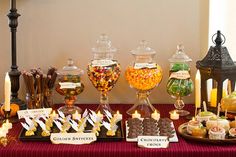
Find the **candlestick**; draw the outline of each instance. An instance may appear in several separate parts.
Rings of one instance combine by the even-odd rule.
[[[4,117],[5,119],[9,119],[10,117],[11,110],[7,111],[5,109],[3,110],[4,112]]]
[[[77,120],[81,119],[81,113],[80,115],[76,109],[76,111],[73,115],[72,113],[72,119]]]
[[[9,73],[6,73],[5,80],[5,87],[4,85],[5,89],[5,100],[4,107],[5,111],[10,111],[10,102],[11,88],[11,83],[10,78],[8,74]]]
[[[132,114],[132,118],[141,118],[141,114],[138,113],[136,109],[135,111],[136,112]]]
[[[201,76],[199,71],[198,69],[196,74],[195,81],[195,106],[196,108],[200,108],[201,106]]]
[[[8,15],[9,21],[8,23],[10,28],[11,34],[11,61],[12,59],[11,66],[11,70],[9,73],[9,75],[11,79],[11,98],[12,96],[11,102],[13,102],[19,105],[20,107],[20,109],[26,109],[26,105],[25,102],[18,98],[18,91],[20,87],[19,76],[20,78],[21,73],[18,69],[17,63],[16,44],[16,35],[18,23],[18,22],[17,18],[21,15],[17,13],[16,4],[16,0],[11,0],[10,3],[11,1],[10,7],[11,5],[10,12]]]
[[[178,120],[179,119],[179,115],[175,110],[171,113],[170,114],[170,119],[174,120]]]
[[[155,120],[159,121],[160,117],[160,115],[156,110],[151,114],[151,118],[155,119]]]

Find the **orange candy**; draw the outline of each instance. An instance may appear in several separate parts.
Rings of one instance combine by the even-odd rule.
[[[126,79],[130,85],[130,86],[139,90],[150,90],[157,86],[160,82],[162,78],[162,70],[160,66],[158,65],[154,68],[149,68],[135,69],[134,67],[130,66],[126,69],[125,75]]]

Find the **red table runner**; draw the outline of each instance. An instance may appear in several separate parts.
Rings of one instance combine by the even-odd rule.
[[[55,145],[48,142],[22,142],[18,140],[18,136],[22,127],[19,123],[16,123],[10,131],[9,136],[10,143],[5,147],[0,147],[0,157],[5,157],[3,156],[11,157],[15,156],[20,157],[37,157],[41,156],[46,157],[62,157],[66,156],[73,157],[77,156],[84,157],[116,157],[132,156],[139,157],[150,156],[171,157],[231,157],[236,156],[236,145],[213,145],[202,143],[198,143],[190,141],[185,140],[178,135],[179,141],[178,143],[170,143],[170,147],[166,149],[155,149],[139,148],[136,143],[129,143],[124,140],[120,142],[97,142],[87,145]],[[169,104],[163,104],[161,105],[154,105],[161,113],[161,117],[169,117],[169,111],[175,107]],[[119,110],[123,115],[125,120],[128,116],[126,112],[132,105],[122,104],[111,105],[113,110]],[[86,104],[82,105],[78,105],[83,109],[87,108],[91,109],[95,109],[98,105]],[[173,122],[177,130],[178,126],[187,120],[183,118],[179,118],[181,119]],[[186,105],[185,109],[189,110],[192,114],[194,110],[194,105]]]

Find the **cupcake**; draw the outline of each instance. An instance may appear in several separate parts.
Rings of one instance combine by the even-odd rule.
[[[207,130],[211,130],[209,129],[218,125],[220,127],[224,128],[226,132],[228,132],[230,128],[230,125],[228,120],[224,118],[218,118],[217,120],[217,117],[213,117],[209,119],[206,123]]]
[[[202,127],[202,124],[198,121],[194,119],[193,119],[189,121],[187,127],[187,133],[191,135],[192,133],[192,131],[193,129]]]
[[[223,127],[215,126],[211,128],[210,129],[208,132],[209,135],[209,139],[220,140],[224,140],[225,138],[226,132],[225,134],[225,129]]]
[[[211,112],[207,111],[202,111],[204,112],[200,112],[196,117],[197,120],[201,122],[206,121],[208,121],[211,117],[215,116],[215,114]]]
[[[197,128],[193,128],[192,131],[192,136],[200,138],[204,138],[206,136],[207,132],[206,128],[204,127],[199,127]]]
[[[231,121],[230,124],[230,128],[236,128],[236,121],[234,120],[235,121]]]
[[[232,137],[236,137],[236,128],[231,128],[229,131],[229,135]]]

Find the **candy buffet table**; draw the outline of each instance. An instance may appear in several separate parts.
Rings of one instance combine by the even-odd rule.
[[[17,123],[12,127],[14,128],[10,131],[9,138],[10,142],[7,147],[0,147],[0,157],[5,157],[3,156],[11,157],[15,156],[20,157],[35,157],[39,156],[48,157],[59,157],[68,156],[72,157],[76,156],[85,157],[113,157],[118,156],[122,157],[126,156],[141,157],[147,156],[172,157],[214,157],[231,157],[236,156],[236,145],[212,145],[201,143],[196,143],[184,140],[183,138],[179,137],[179,143],[170,143],[170,147],[167,149],[146,149],[137,147],[137,143],[129,143],[124,140],[120,142],[96,142],[92,144],[88,145],[54,145],[48,142],[22,142],[18,140],[18,136],[21,129],[21,124]],[[161,105],[155,105],[156,108],[161,111],[161,116],[165,117],[169,116],[168,112],[175,107],[172,105],[165,104]],[[110,105],[115,110],[120,110],[121,113],[125,113],[125,111],[131,106],[124,104],[120,104],[118,105]],[[176,128],[181,124],[186,121],[183,117],[179,120],[174,122]],[[97,105],[93,105],[78,105],[83,109],[88,108],[95,109]],[[194,108],[193,105],[186,105],[186,109],[187,109],[193,113]],[[128,118],[126,114],[124,114],[124,118]]]

